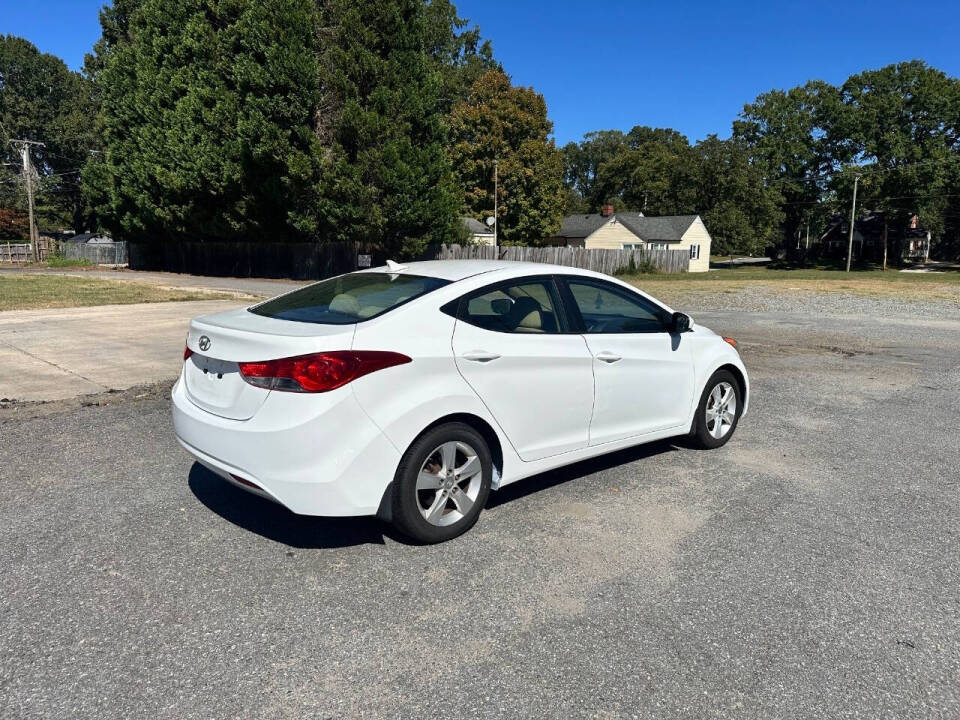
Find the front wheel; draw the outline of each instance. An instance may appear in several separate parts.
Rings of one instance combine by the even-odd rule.
[[[740,387],[733,374],[726,370],[718,370],[707,382],[697,409],[695,419],[695,426],[692,439],[694,445],[704,449],[713,449],[724,445],[734,433],[742,410],[742,403]]]
[[[395,477],[393,495],[393,522],[401,532],[419,542],[434,543],[449,540],[465,532],[475,524],[489,494],[492,480],[492,458],[488,447],[482,436],[470,426],[462,423],[448,423],[430,430],[413,443],[402,458]]]

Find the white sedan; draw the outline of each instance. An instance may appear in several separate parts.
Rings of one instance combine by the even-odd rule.
[[[431,261],[374,268],[321,281],[251,307],[195,318],[189,326],[182,374],[173,389],[173,419],[178,440],[200,463],[229,481],[305,515],[340,516],[379,515],[419,542],[439,542],[455,537],[475,524],[490,491],[534,474],[641,443],[682,435],[701,448],[717,448],[728,441],[748,406],[749,380],[734,341],[717,335],[629,285],[608,276],[567,267],[503,261]]]

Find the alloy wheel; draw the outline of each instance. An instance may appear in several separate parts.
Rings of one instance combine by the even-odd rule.
[[[713,389],[708,397],[705,410],[705,420],[707,430],[712,437],[716,439],[722,438],[730,432],[736,419],[737,405],[736,393],[731,383],[723,381],[717,384]]]
[[[448,441],[434,449],[427,457],[422,465],[417,478],[416,491],[418,508],[428,523],[437,526],[449,526],[459,521],[471,511],[480,492],[482,481],[482,464],[476,450],[464,441]]]

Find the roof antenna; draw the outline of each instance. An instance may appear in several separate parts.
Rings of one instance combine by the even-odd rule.
[[[386,263],[389,272],[394,273],[402,271],[407,269],[406,265],[399,264],[392,260],[387,260]]]

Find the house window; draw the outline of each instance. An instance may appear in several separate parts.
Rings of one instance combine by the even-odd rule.
[[[642,249],[643,247],[642,243],[622,243],[621,248],[626,249],[633,250]]]
[[[700,244],[692,244],[690,247],[690,253],[689,257],[693,260],[699,259],[700,255]]]
[[[650,243],[649,246],[651,249],[658,250],[663,250],[668,249],[669,246],[668,243],[662,242],[656,242],[654,243]]]

